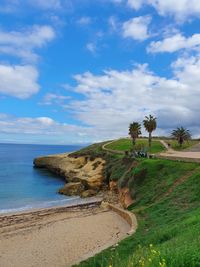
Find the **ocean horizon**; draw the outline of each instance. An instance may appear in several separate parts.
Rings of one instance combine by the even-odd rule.
[[[59,145],[21,144],[1,143],[0,146],[0,214],[4,213],[17,212],[33,209],[50,207],[63,205],[67,204],[71,205],[77,203],[81,199],[78,197],[69,197],[58,194],[58,189],[64,185],[65,181],[64,179],[53,174],[47,170],[43,169],[34,168],[33,163],[34,158],[36,157],[54,154],[71,152],[79,149],[84,146],[76,145]]]

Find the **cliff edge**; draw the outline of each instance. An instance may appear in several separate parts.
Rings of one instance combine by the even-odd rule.
[[[38,168],[45,168],[54,173],[64,178],[67,182],[64,187],[59,190],[59,193],[68,195],[70,196],[75,195],[79,195],[83,197],[87,197],[92,196],[97,194],[104,184],[104,177],[103,172],[105,164],[105,160],[99,157],[91,160],[89,156],[71,157],[69,154],[65,153],[64,154],[60,154],[41,157],[34,159],[34,166]]]

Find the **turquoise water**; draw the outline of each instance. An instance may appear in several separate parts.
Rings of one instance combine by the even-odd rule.
[[[46,170],[42,169],[33,168],[33,159],[41,155],[45,155],[68,152],[80,149],[80,146],[64,146],[42,145],[0,144],[0,213],[9,212],[20,211],[32,208],[38,208],[54,206],[73,203],[78,199],[76,198],[67,197],[57,193],[58,189],[64,184],[64,180],[52,174]]]

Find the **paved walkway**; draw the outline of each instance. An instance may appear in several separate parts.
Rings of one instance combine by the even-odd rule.
[[[200,164],[200,144],[198,144],[192,147],[186,151],[176,151],[171,148],[168,147],[165,141],[161,140],[160,141],[167,149],[167,151],[165,152],[160,153],[158,156],[159,158],[163,158],[175,160],[178,160],[192,162],[199,162]]]
[[[166,152],[162,152],[156,155],[157,158],[163,158],[173,160],[179,160],[189,162],[199,162],[200,164],[200,143],[194,146],[187,150],[183,151],[176,151],[172,148],[168,146],[167,142],[163,140],[159,140],[162,145],[166,148]],[[106,146],[112,143],[117,141],[118,140],[114,140],[107,143],[102,146],[102,149],[108,152],[119,154],[124,154],[124,151],[120,151],[116,150],[108,149]]]

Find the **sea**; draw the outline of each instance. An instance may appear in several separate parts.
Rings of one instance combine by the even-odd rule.
[[[81,148],[81,146],[75,145],[36,145],[14,144],[0,144],[0,214],[5,213],[16,212],[34,209],[65,205],[72,205],[80,201],[80,197],[69,197],[58,194],[58,189],[63,186],[65,182],[64,179],[57,176],[44,169],[33,168],[33,160],[35,157],[75,151]]]

